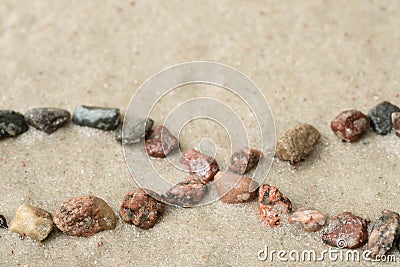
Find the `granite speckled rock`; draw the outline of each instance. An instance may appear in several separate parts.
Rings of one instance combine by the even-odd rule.
[[[394,112],[396,113],[392,113],[392,117],[391,117],[392,119],[393,127],[395,131],[395,134],[400,137],[400,112]]]
[[[373,130],[377,133],[381,135],[385,135],[389,133],[391,130],[393,126],[391,117],[392,113],[396,112],[400,112],[400,108],[394,105],[387,101],[384,101],[377,105],[368,112],[368,115],[370,119],[370,123]]]
[[[39,130],[46,132],[47,134],[51,134],[66,124],[69,120],[71,116],[67,110],[56,108],[52,108],[42,107],[40,108],[33,108],[27,111],[25,115],[25,119],[28,124],[34,127]]]
[[[83,196],[70,199],[64,202],[60,208],[55,212],[53,221],[60,230],[70,236],[84,236],[86,237],[91,236],[101,231],[114,229],[116,226],[116,217],[112,209],[105,201],[98,197],[89,195],[90,196]]]
[[[20,113],[10,110],[0,110],[0,139],[2,138],[9,137],[13,137],[21,134],[27,131],[29,128],[25,120],[25,117]]]
[[[18,207],[16,213],[15,218],[10,227],[10,231],[18,234],[22,237],[26,236],[32,239],[39,241],[43,240],[50,234],[53,229],[53,224],[52,217],[50,213],[40,208],[29,205],[25,203]]]
[[[120,114],[119,109],[111,108],[94,107],[82,105],[77,107],[72,118],[72,122],[77,125],[82,126],[90,127],[105,130],[115,130],[119,124],[120,120]]]
[[[367,246],[367,248],[371,253],[370,257],[375,259],[378,255],[382,258],[391,248],[395,246],[396,242],[399,237],[400,233],[400,217],[398,213],[387,210],[382,211],[380,216],[375,222],[371,230]]]

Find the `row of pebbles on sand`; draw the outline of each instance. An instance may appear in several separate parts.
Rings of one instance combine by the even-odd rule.
[[[290,215],[286,220],[291,224],[299,224],[305,231],[312,232],[322,229],[322,241],[326,244],[341,248],[358,248],[368,242],[367,247],[372,258],[384,255],[395,245],[400,246],[400,221],[399,214],[385,209],[374,224],[368,237],[368,221],[349,212],[345,212],[336,216],[326,225],[327,217],[317,209],[305,207],[292,213],[292,205],[289,199],[274,186],[266,184],[259,186],[256,181],[243,175],[255,167],[262,156],[261,151],[246,147],[237,151],[232,155],[226,172],[220,171],[217,162],[212,158],[194,149],[184,152],[180,161],[189,170],[190,175],[163,194],[156,197],[181,207],[190,207],[200,202],[209,190],[209,183],[214,180],[216,188],[222,202],[230,204],[242,203],[252,201],[258,197],[258,214],[263,224],[273,227],[279,226],[282,222],[281,215]],[[66,200],[53,216],[45,210],[25,204],[18,207],[15,218],[10,227],[12,231],[39,241],[44,240],[53,229],[54,224],[63,232],[72,236],[91,236],[98,232],[115,228],[117,219],[112,210],[104,200],[94,196],[82,196]],[[77,125],[107,130],[115,130],[115,139],[123,144],[134,144],[145,138],[145,147],[149,156],[163,158],[179,147],[177,139],[164,126],[159,126],[152,130],[154,123],[152,119],[139,119],[124,128],[124,133],[120,126],[120,110],[100,107],[78,106],[71,121]],[[380,135],[386,135],[394,128],[395,133],[400,136],[400,108],[386,101],[372,108],[367,115],[357,110],[344,110],[330,124],[332,131],[345,142],[356,142],[370,128]],[[25,115],[9,110],[0,111],[0,138],[17,136],[28,130],[28,125],[50,134],[66,124],[71,117],[68,111],[55,108],[35,108],[28,111]],[[152,197],[157,193],[135,187],[123,197],[119,213],[122,220],[146,230],[154,226],[164,211],[164,204]],[[317,129],[309,124],[300,124],[283,133],[277,142],[275,157],[294,165],[306,159],[313,151],[321,136]],[[6,219],[0,214],[0,228],[7,228]]]

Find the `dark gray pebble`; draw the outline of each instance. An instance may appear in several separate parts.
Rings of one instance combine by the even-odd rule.
[[[120,121],[120,116],[119,109],[111,108],[93,107],[81,105],[77,107],[72,118],[72,122],[77,125],[107,130],[107,131],[116,129]]]
[[[371,126],[374,131],[381,135],[385,135],[389,133],[391,130],[393,126],[391,118],[391,114],[395,112],[400,112],[400,108],[394,105],[387,101],[385,101],[377,105],[369,111],[368,115],[370,119]]]
[[[69,112],[67,110],[55,108],[33,108],[29,110],[25,115],[25,119],[28,124],[34,127],[39,130],[46,132],[47,134],[51,134],[67,123],[71,117]]]
[[[0,228],[7,229],[8,227],[5,217],[2,215],[0,215]]]
[[[27,131],[29,127],[28,126],[23,115],[20,113],[10,110],[0,110],[0,138],[9,137],[13,137],[21,134]]]
[[[151,118],[146,118],[148,119],[138,119],[132,122],[124,122],[125,126],[124,127],[120,127],[116,130],[115,134],[115,138],[118,142],[122,142],[122,144],[129,144],[138,143],[140,140],[149,136],[151,132],[154,122]],[[124,131],[121,129],[125,127]]]

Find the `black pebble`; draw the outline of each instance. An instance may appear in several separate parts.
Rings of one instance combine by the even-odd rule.
[[[149,136],[151,132],[154,122],[151,118],[146,118],[148,119],[138,119],[132,122],[125,122],[124,130],[123,132],[121,128],[115,132],[115,138],[118,142],[122,142],[122,144],[129,144],[138,143],[140,140]]]
[[[49,134],[53,133],[68,122],[70,118],[70,114],[67,110],[55,108],[34,108],[27,111],[25,115],[26,122],[37,129],[45,132]]]
[[[77,107],[72,118],[72,122],[77,125],[107,130],[107,131],[116,129],[120,121],[120,116],[119,109],[110,108],[94,107],[86,106],[82,105]]]
[[[368,115],[370,119],[371,126],[374,131],[381,135],[385,135],[389,133],[393,127],[391,118],[391,114],[395,112],[400,112],[400,108],[390,103],[390,102],[385,101],[377,105],[369,111]]]
[[[28,126],[23,115],[20,113],[10,110],[0,110],[0,138],[9,137],[13,137],[21,134],[27,131],[29,127]]]
[[[7,229],[8,229],[8,227],[5,217],[2,215],[0,215],[0,228]]]

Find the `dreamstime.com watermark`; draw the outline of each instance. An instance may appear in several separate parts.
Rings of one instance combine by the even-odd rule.
[[[357,250],[344,249],[331,247],[325,250],[318,252],[314,250],[276,250],[270,249],[266,245],[264,249],[260,249],[257,254],[258,261],[267,262],[321,262],[325,261],[338,262],[359,262],[363,261],[368,262],[378,262],[395,263],[399,260],[396,255],[386,255],[378,256],[374,259],[370,258],[371,251],[367,250],[360,252]]]

